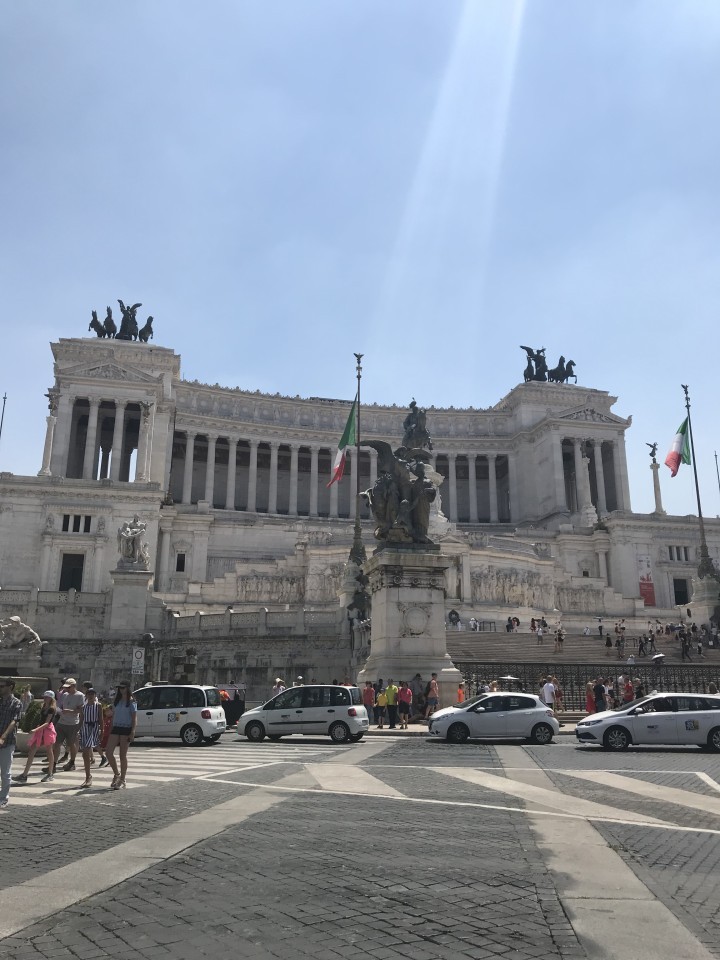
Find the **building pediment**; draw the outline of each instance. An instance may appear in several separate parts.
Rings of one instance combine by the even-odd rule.
[[[110,380],[126,382],[156,384],[160,378],[151,375],[133,366],[125,364],[121,365],[113,361],[85,363],[66,368],[61,371],[61,376],[65,379],[100,380]]]
[[[592,423],[602,423],[620,426],[628,426],[632,418],[624,419],[611,413],[598,411],[590,406],[584,406],[562,414],[557,415],[557,419],[565,421],[576,421]]]

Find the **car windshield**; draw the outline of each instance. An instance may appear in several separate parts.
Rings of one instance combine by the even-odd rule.
[[[461,704],[459,704],[462,708],[466,708],[471,707],[489,696],[489,693],[483,693],[473,698],[466,700]]]
[[[658,695],[656,694],[652,695],[648,695],[632,701],[628,703],[621,704],[613,709],[614,712],[625,711],[623,710],[633,709],[639,705],[645,703]]]

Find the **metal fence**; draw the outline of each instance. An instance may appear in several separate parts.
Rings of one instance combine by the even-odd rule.
[[[468,685],[468,695],[474,695],[480,691],[481,684],[497,681],[502,690],[523,690],[536,695],[548,675],[556,677],[562,690],[565,709],[572,711],[585,711],[587,683],[603,676],[614,686],[619,696],[618,679],[621,674],[629,674],[643,683],[647,692],[654,690],[669,692],[707,693],[710,682],[720,685],[720,665],[678,664],[654,667],[650,664],[628,666],[621,662],[610,661],[587,664],[561,664],[539,661],[526,663],[500,662],[455,661],[455,665],[461,672]],[[513,680],[502,680],[503,676],[517,678]]]

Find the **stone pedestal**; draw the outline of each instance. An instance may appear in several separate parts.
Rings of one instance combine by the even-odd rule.
[[[696,577],[692,581],[693,590],[689,605],[692,615],[692,619],[700,626],[710,622],[710,617],[714,615],[716,608],[720,607],[720,583],[713,578],[709,577],[700,578]]]
[[[452,662],[446,648],[444,586],[448,560],[432,548],[404,548],[396,546],[379,549],[364,565],[372,599],[371,652],[358,678],[360,686],[367,680],[375,681],[379,678],[410,681],[418,672],[426,684],[433,672],[438,674],[442,707],[456,703],[457,686],[463,678]]]
[[[140,571],[116,569],[110,573],[113,584],[109,627],[112,634],[141,634],[145,631],[146,608],[149,597],[150,585],[154,576],[153,571]]]

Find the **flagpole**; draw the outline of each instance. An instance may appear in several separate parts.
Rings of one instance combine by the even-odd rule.
[[[716,466],[716,471],[718,483],[718,489],[720,493],[720,470],[718,467],[718,455],[716,451],[714,455]]]
[[[361,401],[361,387],[362,367],[361,362],[364,355],[360,353],[355,353],[356,363],[357,388],[356,401],[356,448],[355,452],[356,462],[355,518],[353,542],[349,558],[360,566],[366,559],[366,554],[362,539],[362,531],[360,513],[361,508],[360,495],[361,478],[360,473],[361,413],[360,409]]]
[[[700,536],[700,561],[698,567],[698,575],[700,579],[709,576],[716,577],[717,573],[708,551],[701,505],[697,467],[690,410],[689,389],[687,385],[681,385],[685,395],[685,401],[692,462],[695,484]]]

